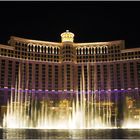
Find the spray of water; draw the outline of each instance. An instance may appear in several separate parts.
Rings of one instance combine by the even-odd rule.
[[[112,121],[115,122],[116,120],[116,115],[113,120],[112,117],[112,108],[113,104],[111,101],[111,94],[107,92],[103,93],[101,93],[99,89],[99,91],[93,92],[89,91],[89,74],[88,77],[88,81],[86,86],[85,84],[85,79],[84,68],[82,68],[81,80],[80,85],[80,91],[77,90],[73,95],[74,95],[72,99],[71,100],[65,99],[58,101],[57,107],[55,104],[55,101],[49,99],[48,96],[42,95],[43,96],[44,96],[42,100],[38,100],[37,96],[35,96],[35,93],[31,93],[27,90],[24,91],[20,89],[20,68],[18,78],[16,82],[16,86],[14,91],[11,91],[11,97],[9,101],[7,103],[7,111],[5,115],[4,113],[3,126],[5,128],[26,128],[49,129],[94,129],[117,128],[116,123],[112,125]],[[87,85],[88,89],[86,93],[85,88]]]

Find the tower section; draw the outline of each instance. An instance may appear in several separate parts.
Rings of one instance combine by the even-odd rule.
[[[67,61],[71,62],[74,62],[76,54],[75,48],[74,48],[73,44],[74,38],[74,34],[70,32],[68,31],[70,30],[65,30],[67,31],[61,34],[62,48],[61,52],[62,56],[62,62],[69,62]]]
[[[73,44],[74,38],[74,34],[68,30],[65,31],[67,32],[62,33],[61,36],[62,46],[61,50],[61,54],[62,70],[62,86],[64,91],[67,92],[73,92],[74,86],[74,66],[76,59],[76,50]]]

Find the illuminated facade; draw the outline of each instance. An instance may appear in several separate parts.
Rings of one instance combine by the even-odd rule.
[[[2,102],[6,100],[8,93],[11,88],[15,88],[18,73],[20,72],[20,88],[26,90],[36,91],[42,93],[73,93],[80,90],[81,73],[84,71],[84,86],[82,89],[87,92],[107,91],[126,90],[139,91],[140,87],[140,48],[125,49],[125,45],[123,40],[105,42],[83,43],[74,43],[74,34],[68,31],[61,34],[62,41],[58,43],[58,42],[39,41],[35,40],[21,38],[12,36],[8,42],[8,45],[0,45],[0,86],[1,98],[3,98]]]

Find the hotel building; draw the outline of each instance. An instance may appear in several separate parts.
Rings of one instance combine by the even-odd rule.
[[[112,92],[117,91],[125,91],[140,92],[140,48],[125,49],[125,44],[124,40],[111,41],[105,42],[81,43],[74,43],[74,34],[68,31],[61,34],[61,42],[54,42],[34,40],[11,36],[9,42],[8,40],[8,45],[4,45],[0,44],[0,92],[1,104],[6,102],[8,92],[10,96],[10,90],[15,88],[16,82],[20,80],[19,88],[26,90],[30,90],[35,92],[46,93],[72,93],[83,90],[86,92],[92,93],[100,91],[108,91]],[[81,89],[81,80],[84,83]]]

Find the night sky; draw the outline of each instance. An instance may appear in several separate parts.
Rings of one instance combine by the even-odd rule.
[[[140,47],[140,2],[128,2],[124,1],[124,2],[115,1],[109,2],[102,1],[98,2],[94,1],[85,2],[87,1],[80,2],[70,1],[65,1],[60,2],[60,1],[51,2],[45,1],[39,2],[28,2],[26,1],[22,2],[0,2],[0,44],[6,44],[10,37],[12,35],[20,37],[33,39],[38,40],[59,42],[61,41],[60,34],[68,29],[75,34],[75,42],[95,42],[102,41],[121,40],[125,40],[126,48],[133,48]]]

